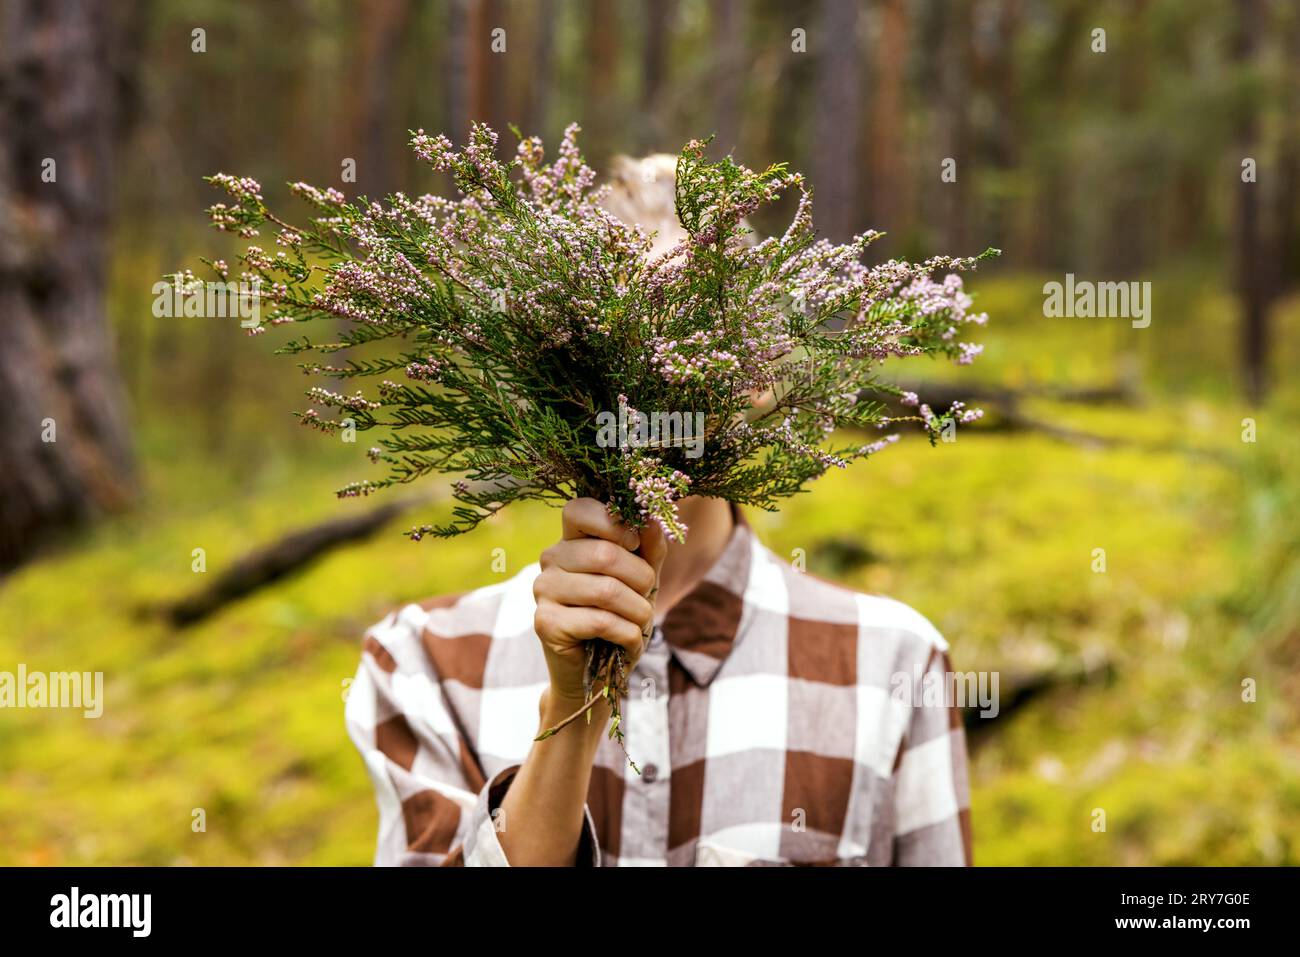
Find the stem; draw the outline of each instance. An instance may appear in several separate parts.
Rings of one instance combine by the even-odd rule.
[[[540,741],[553,736],[596,704],[605,694],[603,685],[601,690],[591,695],[585,703],[570,715],[551,727],[542,732],[534,738],[534,741]],[[608,667],[605,673],[599,677],[607,684]],[[614,659],[610,658],[611,664]]]

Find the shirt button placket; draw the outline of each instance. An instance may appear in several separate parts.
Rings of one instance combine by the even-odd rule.
[[[657,626],[650,646],[637,664],[626,708],[628,725],[627,742],[631,756],[642,770],[640,776],[629,766],[625,772],[624,818],[622,831],[623,851],[621,855],[649,862],[666,862],[667,855],[670,763],[669,758],[667,672],[668,652],[660,630]]]

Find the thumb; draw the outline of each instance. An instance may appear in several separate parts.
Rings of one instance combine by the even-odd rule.
[[[654,569],[657,579],[667,553],[667,542],[663,530],[657,522],[649,522],[640,532],[640,546],[638,550],[642,558]]]

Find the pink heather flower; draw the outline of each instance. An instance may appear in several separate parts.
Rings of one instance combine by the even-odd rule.
[[[878,453],[898,441],[900,437],[896,434],[892,434],[862,447],[859,454],[865,456],[869,456]]]
[[[445,367],[446,363],[430,355],[424,362],[411,362],[406,366],[405,373],[410,379],[429,382],[437,381],[439,375]]]
[[[219,173],[210,181],[227,194],[207,211],[214,227],[251,238],[272,222],[274,247],[249,246],[238,262],[243,280],[260,279],[265,322],[246,331],[262,335],[267,325],[317,321],[322,333],[295,339],[291,351],[348,352],[346,363],[303,363],[304,372],[342,378],[376,376],[378,392],[309,390],[312,404],[388,432],[366,454],[391,468],[383,482],[350,484],[340,494],[351,498],[431,473],[502,478],[503,501],[594,491],[627,521],[658,524],[672,541],[687,535],[676,504],[687,494],[720,495],[768,507],[826,470],[883,451],[898,435],[838,445],[836,437],[893,425],[868,396],[896,390],[878,377],[881,361],[940,354],[964,366],[981,353],[968,332],[988,319],[974,312],[961,275],[979,260],[938,255],[918,264],[897,260],[867,266],[864,254],[880,233],[867,229],[840,245],[815,234],[811,194],[802,177],[779,168],[757,172],[729,161],[710,163],[699,140],[689,143],[678,158],[675,212],[682,231],[660,245],[640,224],[623,222],[605,206],[611,192],[582,157],[574,123],[550,156],[536,136],[520,140],[509,166],[498,160],[497,133],[477,122],[459,150],[446,135],[412,131],[409,144],[422,163],[451,175],[458,192],[448,196],[395,194],[384,201],[349,201],[339,190],[293,182],[291,192],[312,207],[302,224],[288,227],[266,209],[258,182]],[[589,444],[591,410],[609,408],[615,395],[627,419],[701,409],[704,445],[679,442],[636,450],[596,448]],[[795,216],[782,234],[758,239],[745,224],[759,206],[797,189]],[[934,431],[950,421],[973,423],[982,413],[958,404],[939,417],[911,391],[899,397]],[[489,512],[462,478],[452,488],[461,503],[449,528],[464,531]],[[342,425],[313,408],[302,414],[302,424],[330,433]],[[423,524],[408,532],[413,539],[450,532]],[[307,256],[325,246],[339,256]],[[203,285],[188,272],[182,282]]]
[[[642,520],[658,524],[670,541],[684,541],[688,528],[680,519],[675,501],[685,495],[691,479],[679,470],[666,468],[658,464],[654,458],[638,458],[633,465],[633,475],[629,482],[629,488],[633,493]]]

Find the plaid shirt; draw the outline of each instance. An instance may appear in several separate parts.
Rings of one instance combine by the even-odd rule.
[[[643,772],[632,771],[617,743],[603,738],[594,763],[578,860],[580,865],[959,865],[971,863],[965,740],[956,708],[912,703],[890,689],[934,672],[948,674],[947,643],[924,617],[896,601],[859,594],[799,572],[762,546],[741,519],[723,553],[699,585],[667,613],[629,679],[630,695],[623,707],[626,747]],[[377,865],[506,865],[497,834],[500,801],[538,732],[539,699],[548,682],[542,649],[533,629],[535,564],[504,583],[395,611],[367,632],[360,668],[347,698],[346,723],[374,782],[379,808]]]

